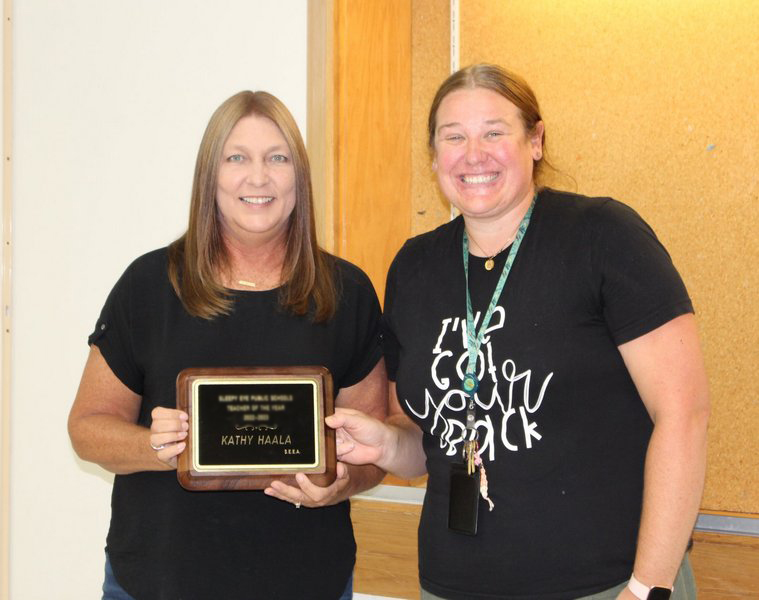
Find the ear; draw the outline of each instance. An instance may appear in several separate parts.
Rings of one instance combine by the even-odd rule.
[[[433,172],[437,172],[437,168],[438,168],[436,157],[433,157],[432,164],[431,162],[431,167]]]
[[[530,137],[530,142],[533,160],[537,161],[542,158],[543,152],[542,142],[544,133],[544,125],[542,121],[538,121],[536,124]]]

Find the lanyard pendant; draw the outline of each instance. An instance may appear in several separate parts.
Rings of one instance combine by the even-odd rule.
[[[479,381],[474,373],[467,373],[464,377],[462,381],[462,388],[464,392],[471,396],[477,391],[479,385]]]

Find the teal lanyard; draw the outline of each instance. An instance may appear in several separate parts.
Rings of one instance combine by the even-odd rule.
[[[519,225],[517,233],[510,250],[487,310],[480,325],[479,331],[475,334],[475,330],[472,306],[468,280],[469,247],[468,236],[465,229],[463,235],[463,259],[466,285],[468,362],[465,376],[462,381],[462,390],[470,396],[469,409],[467,417],[467,428],[471,429],[474,424],[474,404],[473,397],[480,383],[475,373],[478,354],[486,331],[504,287],[514,261],[529,224],[537,196],[536,193],[528,210]]]

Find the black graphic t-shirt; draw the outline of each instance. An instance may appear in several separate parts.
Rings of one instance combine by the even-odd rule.
[[[342,594],[355,563],[355,548],[348,501],[324,508],[295,510],[292,505],[256,491],[189,492],[178,485],[176,471],[115,475],[111,519],[106,548],[117,580],[131,595],[141,600],[276,599],[334,600]],[[234,307],[232,313],[209,321],[187,314],[168,280],[166,248],[143,255],[128,267],[109,295],[89,342],[98,346],[109,367],[124,384],[143,398],[138,423],[149,427],[154,406],[176,407],[176,377],[181,370],[192,367],[253,366],[325,366],[332,375],[335,393],[364,379],[380,359],[380,305],[368,277],[353,265],[336,258],[335,275],[341,290],[336,315],[326,323],[314,324],[306,317],[297,317],[279,308],[278,290],[234,292]]]
[[[402,408],[423,429],[429,479],[419,532],[421,586],[433,593],[450,599],[536,599],[573,598],[607,589],[627,579],[632,571],[641,505],[643,464],[652,424],[616,347],[694,309],[668,254],[651,230],[632,209],[610,198],[588,198],[546,189],[540,192],[530,224],[483,341],[478,360],[477,431],[494,511],[480,500],[478,535],[471,537],[447,531],[450,462],[460,461],[466,409],[461,382],[467,364],[465,280],[462,259],[463,221],[460,217],[433,231],[409,240],[397,255],[388,274],[385,308],[385,356]],[[509,252],[498,255],[494,270],[487,272],[482,258],[470,257],[469,273],[475,325],[480,323]]]

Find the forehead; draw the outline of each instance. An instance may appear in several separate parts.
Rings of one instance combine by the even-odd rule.
[[[276,123],[269,118],[254,114],[240,118],[231,130],[225,142],[225,146],[232,145],[240,145],[248,147],[264,147],[281,146],[288,147],[285,137]]]
[[[521,115],[517,106],[503,96],[487,88],[476,87],[456,90],[445,96],[438,107],[436,123],[437,128],[454,123],[463,124],[473,122],[496,120],[502,120],[510,123],[519,120]]]

